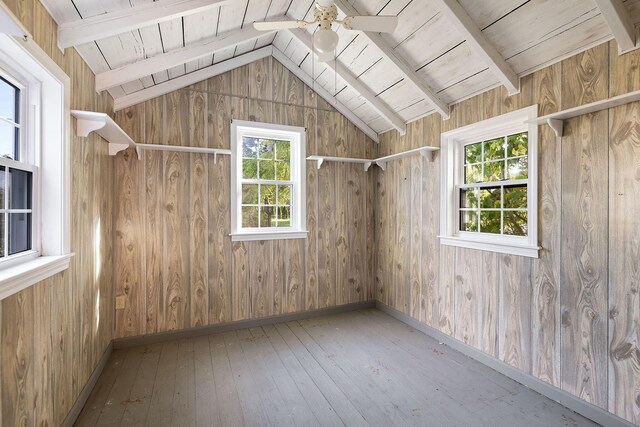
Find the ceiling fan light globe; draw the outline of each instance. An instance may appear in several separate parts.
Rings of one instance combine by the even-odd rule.
[[[325,52],[327,53],[316,52],[318,62],[322,63],[326,63],[331,61],[335,58],[333,52]]]
[[[332,52],[336,48],[339,38],[337,34],[333,31],[329,29],[320,29],[313,35],[314,41],[314,45],[316,50],[321,53],[325,53]]]
[[[334,1],[335,0],[317,0],[317,4],[322,7],[329,7],[333,5]]]

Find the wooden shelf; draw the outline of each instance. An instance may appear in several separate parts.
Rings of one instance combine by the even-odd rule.
[[[364,170],[367,171],[373,163],[377,164],[382,170],[385,170],[387,162],[397,159],[414,155],[418,153],[432,161],[433,161],[433,152],[438,151],[439,147],[426,146],[387,156],[371,160],[366,159],[339,157],[321,156],[311,156],[307,157],[307,160],[316,161],[319,170],[324,161],[354,163],[360,163],[364,165]]]
[[[90,133],[94,131],[108,142],[109,155],[114,156],[119,152],[131,147],[136,148],[136,144],[127,134],[127,133],[114,122],[111,117],[104,113],[76,110],[72,110],[71,113],[76,119],[76,135],[83,137],[87,137]],[[141,153],[136,149],[139,159]]]
[[[554,131],[557,137],[562,137],[563,133],[563,121],[567,119],[615,107],[633,102],[640,101],[640,91],[636,91],[603,100],[594,102],[543,116],[525,122],[530,123],[542,124],[547,123]]]
[[[408,157],[419,153],[424,157],[426,157],[429,161],[433,161],[433,153],[441,148],[430,146],[422,147],[383,157],[374,159],[374,161],[382,170],[386,170],[386,164],[387,162],[401,158]]]
[[[319,156],[309,156],[306,160],[317,161],[317,169],[320,169],[321,165],[326,161],[335,162],[354,163],[358,163],[363,164],[364,170],[366,172],[374,161],[366,159],[350,158],[341,157]]]

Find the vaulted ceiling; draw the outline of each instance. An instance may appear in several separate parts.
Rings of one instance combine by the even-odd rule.
[[[285,19],[312,20],[314,2],[310,0],[103,0],[41,0],[59,25],[59,44],[63,47],[74,46],[96,74],[96,90],[108,90],[115,100],[116,110],[196,82],[271,54],[314,88],[370,135],[393,129],[403,132],[405,123],[434,112],[447,116],[449,105],[502,84],[510,94],[519,91],[519,77],[615,37],[623,51],[636,47],[636,23],[640,22],[640,0],[336,0],[339,14],[396,15],[400,19],[396,30],[391,34],[366,33],[334,27],[339,35],[336,62],[319,63],[311,52],[311,39],[314,28],[263,33],[255,31],[251,23],[255,21]]]

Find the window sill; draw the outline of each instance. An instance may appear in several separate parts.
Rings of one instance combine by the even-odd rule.
[[[286,231],[284,232],[257,232],[235,233],[231,234],[232,241],[245,241],[268,240],[302,239],[307,237],[308,233],[307,231]]]
[[[69,268],[70,258],[75,254],[71,254],[56,256],[42,256],[34,259],[5,269],[0,272],[0,300],[4,299],[20,291],[60,272]]]
[[[438,236],[442,245],[461,247],[467,248],[494,252],[514,255],[534,258],[538,258],[540,247],[505,243],[487,242],[465,239],[459,237],[443,236]]]

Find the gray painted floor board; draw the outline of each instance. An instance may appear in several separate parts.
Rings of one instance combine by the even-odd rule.
[[[358,311],[168,342],[115,351],[76,423],[79,427],[99,425],[112,426],[237,426],[280,425],[313,426],[402,426],[409,425],[450,426],[594,426],[592,422],[375,309]]]

